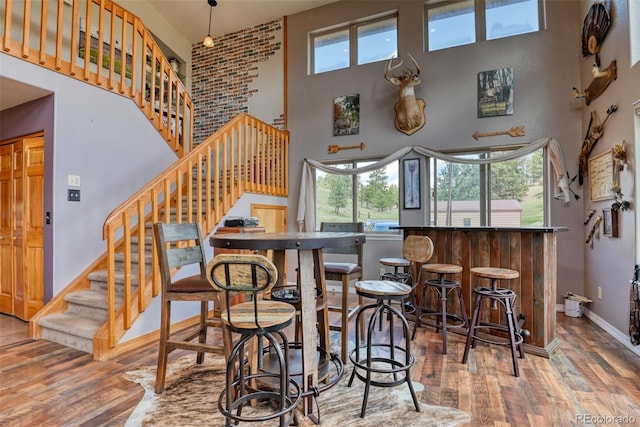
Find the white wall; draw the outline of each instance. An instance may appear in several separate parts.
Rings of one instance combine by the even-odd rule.
[[[50,272],[45,278],[45,295],[55,295],[107,249],[102,237],[102,226],[109,213],[132,194],[176,160],[174,153],[132,100],[109,92],[7,55],[2,55],[0,63],[0,75],[50,91],[54,94],[54,136],[46,135],[46,140],[53,142],[45,146],[45,157],[53,159],[45,169],[45,183],[51,183],[52,194],[45,195],[45,211],[52,212],[52,224],[45,227],[45,241],[53,242],[50,251],[45,250],[45,271]],[[67,202],[67,175],[81,176],[81,202]]]

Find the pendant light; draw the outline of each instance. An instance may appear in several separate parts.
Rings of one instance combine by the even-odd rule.
[[[203,41],[203,45],[206,47],[210,48],[214,46],[214,41],[210,34],[211,30],[211,15],[213,7],[217,6],[217,1],[215,0],[207,0],[207,1],[210,6],[209,26],[207,35]]]

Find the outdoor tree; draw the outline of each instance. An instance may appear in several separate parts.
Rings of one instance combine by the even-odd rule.
[[[327,175],[325,179],[328,184],[329,191],[328,202],[329,205],[334,208],[335,214],[340,214],[340,208],[346,207],[351,199],[352,190],[351,189],[351,181],[349,176],[339,175]]]
[[[527,166],[533,167],[526,157],[509,161],[499,162],[491,164],[491,196],[493,200],[516,199],[522,201],[528,190],[527,181],[531,179]],[[480,165],[452,163],[452,169],[452,200],[480,200]],[[449,185],[449,167],[439,169],[437,180],[438,186],[438,200],[442,201],[447,200]]]

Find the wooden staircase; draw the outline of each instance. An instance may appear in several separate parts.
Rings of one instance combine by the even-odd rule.
[[[32,318],[30,322],[30,335],[34,338],[44,338],[93,354],[95,360],[104,360],[115,352],[118,341],[160,292],[160,281],[151,227],[154,222],[200,222],[204,234],[209,234],[245,192],[286,197],[288,190],[287,164],[289,138],[288,134],[246,114],[241,113],[114,210],[105,221],[103,232],[107,251]]]
[[[97,333],[107,320],[108,316],[108,305],[107,301],[108,287],[108,270],[95,270],[87,275],[91,288],[78,290],[67,293],[64,297],[66,304],[66,311],[52,314],[41,318],[38,323],[42,330],[42,338],[88,353],[93,353],[93,340]],[[114,273],[116,286],[116,306],[121,307],[123,303],[124,283],[124,254],[116,254],[116,269]],[[150,270],[152,262],[152,238],[145,238],[145,269]],[[134,270],[139,269],[139,253],[137,249],[139,243],[137,239],[133,239],[132,256]],[[135,279],[131,286],[136,291],[139,285]]]
[[[289,134],[244,113],[240,114],[196,147],[193,143],[194,109],[190,95],[149,31],[139,18],[110,0],[90,0],[86,2],[59,0],[49,0],[43,9],[38,2],[3,0],[4,24],[0,33],[0,56],[9,55],[130,99],[136,103],[178,157],[176,162],[109,215],[103,226],[103,238],[106,243],[105,252],[57,294],[30,320],[29,331],[32,338],[46,338],[93,354],[95,360],[103,360],[113,353],[119,340],[161,290],[150,225],[159,221],[192,221],[199,222],[204,233],[209,234],[244,192],[286,197],[288,193],[288,154]],[[98,30],[92,33],[81,27],[81,22],[92,22]]]

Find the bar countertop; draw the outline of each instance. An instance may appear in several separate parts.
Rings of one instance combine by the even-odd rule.
[[[427,230],[431,229],[436,230],[465,231],[491,231],[514,232],[536,232],[551,233],[569,231],[568,227],[505,227],[479,226],[474,227],[456,226],[442,226],[420,225],[401,225],[397,226],[391,226],[390,229],[409,230],[413,229],[416,230]]]

